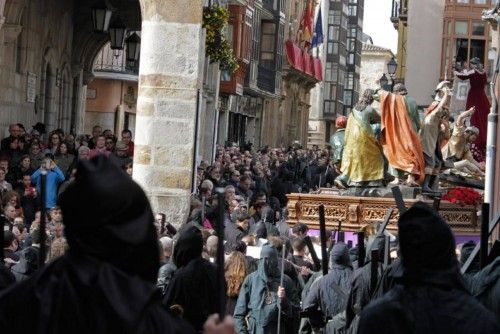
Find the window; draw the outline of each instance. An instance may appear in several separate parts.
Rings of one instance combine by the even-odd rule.
[[[469,0],[457,0],[457,3],[462,4],[468,4],[469,2]]]
[[[460,35],[467,35],[468,33],[468,22],[464,21],[456,21],[455,24],[455,34]]]
[[[487,3],[487,1],[485,0],[475,0],[475,4],[482,5],[486,5]]]
[[[335,43],[331,42],[328,42],[327,45],[327,55],[333,55],[333,44]]]
[[[337,98],[337,85],[333,84],[330,84],[329,90],[330,100],[336,100]]]
[[[352,37],[355,38],[357,34],[357,28],[355,27],[351,27],[348,31],[348,37]]]
[[[325,100],[336,100],[337,98],[337,86],[334,84],[325,84],[324,92],[324,96],[323,96]]]
[[[347,40],[347,50],[350,51],[355,51],[356,41],[356,40],[351,38]]]
[[[350,89],[350,90],[354,89],[354,73],[352,72],[348,72],[346,78],[345,89]]]
[[[339,26],[329,25],[328,28],[328,40],[334,40],[338,41],[340,36],[340,30]]]
[[[276,26],[273,22],[269,22],[263,21],[262,24],[261,47],[260,65],[269,69],[274,69],[275,57],[275,32]]]
[[[341,20],[342,16],[341,17],[341,12],[337,11],[334,11],[333,20],[333,24],[339,25],[341,24]]]
[[[357,5],[350,5],[348,11],[348,15],[351,16],[356,16],[357,14]]]
[[[468,60],[468,39],[457,39],[456,42],[456,61],[459,62],[464,62]]]
[[[343,98],[344,105],[349,106],[353,105],[352,104],[352,91],[348,90],[345,90],[344,93],[344,100]]]
[[[259,59],[260,41],[260,11],[255,10],[257,11],[254,12],[253,22],[252,49],[252,59],[257,61]]]
[[[324,81],[327,82],[332,81],[331,78],[332,74],[331,71],[332,67],[332,63],[328,62],[326,62],[325,65],[325,76]]]
[[[332,72],[331,81],[333,82],[337,82],[338,80],[338,71],[339,73],[338,65],[337,63],[333,63],[332,66]]]
[[[485,26],[484,22],[473,22],[472,25],[472,34],[476,36],[484,36],[485,32]]]
[[[336,110],[335,105],[335,101],[324,101],[324,114],[334,114]]]
[[[347,64],[348,63],[350,65],[354,65],[355,61],[355,57],[354,53],[349,53],[348,58]]]
[[[334,23],[335,17],[335,11],[331,9],[330,9],[328,13],[328,24],[336,24]]]
[[[482,64],[484,64],[485,45],[485,41],[483,40],[471,40],[470,43],[470,55],[469,59],[471,59],[475,57],[479,58]]]

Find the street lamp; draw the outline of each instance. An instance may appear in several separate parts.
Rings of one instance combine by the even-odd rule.
[[[103,4],[96,7],[92,8],[91,13],[92,22],[94,31],[99,32],[107,32],[109,27],[110,21],[112,15],[112,11],[109,9]]]
[[[380,87],[384,89],[385,89],[388,83],[388,79],[385,74],[385,72],[379,80],[380,86]]]
[[[397,69],[397,65],[398,65],[394,57],[392,57],[390,61],[387,64],[387,70],[389,75],[391,79],[391,91],[392,93],[395,83],[395,74]]]
[[[129,61],[137,61],[139,58],[140,47],[141,41],[140,37],[135,32],[127,38],[125,42],[126,44],[126,60]]]
[[[115,20],[113,22],[109,27],[110,44],[110,48],[113,50],[122,50],[127,30],[125,25],[122,21],[118,15]]]

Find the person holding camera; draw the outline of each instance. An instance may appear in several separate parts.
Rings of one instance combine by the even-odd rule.
[[[37,192],[40,194],[41,192],[41,179],[42,174],[46,174],[45,197],[45,203],[41,203],[48,209],[50,209],[56,205],[57,197],[57,193],[58,187],[65,179],[64,173],[61,170],[55,163],[52,155],[47,154],[45,158],[42,163],[41,167],[32,174],[32,183],[35,184]]]

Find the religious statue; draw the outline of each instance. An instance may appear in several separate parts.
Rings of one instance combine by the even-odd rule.
[[[442,153],[443,159],[453,165],[454,168],[469,175],[477,174],[482,176],[484,167],[475,160],[470,150],[470,145],[476,140],[479,135],[479,129],[473,126],[467,127],[465,125],[465,119],[473,115],[475,111],[474,106],[468,110],[461,113],[458,117],[450,139],[442,149]]]
[[[376,94],[376,98],[380,100],[381,131],[380,140],[385,157],[389,165],[388,172],[394,176],[396,185],[400,183],[400,178],[407,177],[406,184],[410,186],[417,186],[423,182],[424,178],[424,167],[425,165],[422,153],[422,146],[416,130],[419,128],[419,119],[415,100],[407,96],[406,88],[401,83],[395,86],[396,93],[391,93],[380,89]]]
[[[426,110],[424,114],[424,119],[420,131],[420,136],[423,149],[425,164],[425,175],[424,182],[422,186],[422,191],[425,193],[434,193],[433,187],[442,165],[443,161],[440,144],[440,135],[443,118],[447,118],[449,114],[448,108],[450,97],[449,81],[443,81],[437,85],[435,100]]]
[[[485,160],[485,154],[487,134],[487,119],[490,109],[490,104],[485,92],[485,87],[487,84],[487,75],[479,58],[475,57],[469,61],[469,66],[470,70],[463,73],[455,72],[458,79],[463,80],[469,80],[470,84],[470,89],[467,96],[466,109],[470,109],[471,107],[475,107],[475,111],[471,118],[470,123],[479,130],[479,134],[475,143],[474,142],[476,153],[475,151],[476,159],[481,161]]]
[[[347,123],[347,117],[343,116],[338,116],[335,122],[336,131],[330,138],[330,144],[333,152],[332,157],[332,161],[337,171],[340,171],[341,165],[342,156],[344,147],[345,139],[345,130]]]
[[[371,124],[378,121],[378,114],[371,106],[374,100],[373,95],[373,90],[367,89],[363,94],[360,100],[355,106],[348,119],[345,134],[345,144],[342,157],[341,175],[335,179],[335,183],[338,187],[343,188],[347,186],[368,187],[377,187],[383,185],[384,173],[384,162],[382,149],[376,137]]]

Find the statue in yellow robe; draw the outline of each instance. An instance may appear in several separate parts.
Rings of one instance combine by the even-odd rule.
[[[345,133],[345,143],[342,160],[341,175],[336,182],[338,186],[340,181],[345,186],[374,187],[382,186],[384,177],[384,162],[382,148],[377,139],[371,125],[379,119],[377,112],[370,106],[373,101],[373,90],[367,89],[359,102],[355,107],[349,116]]]

